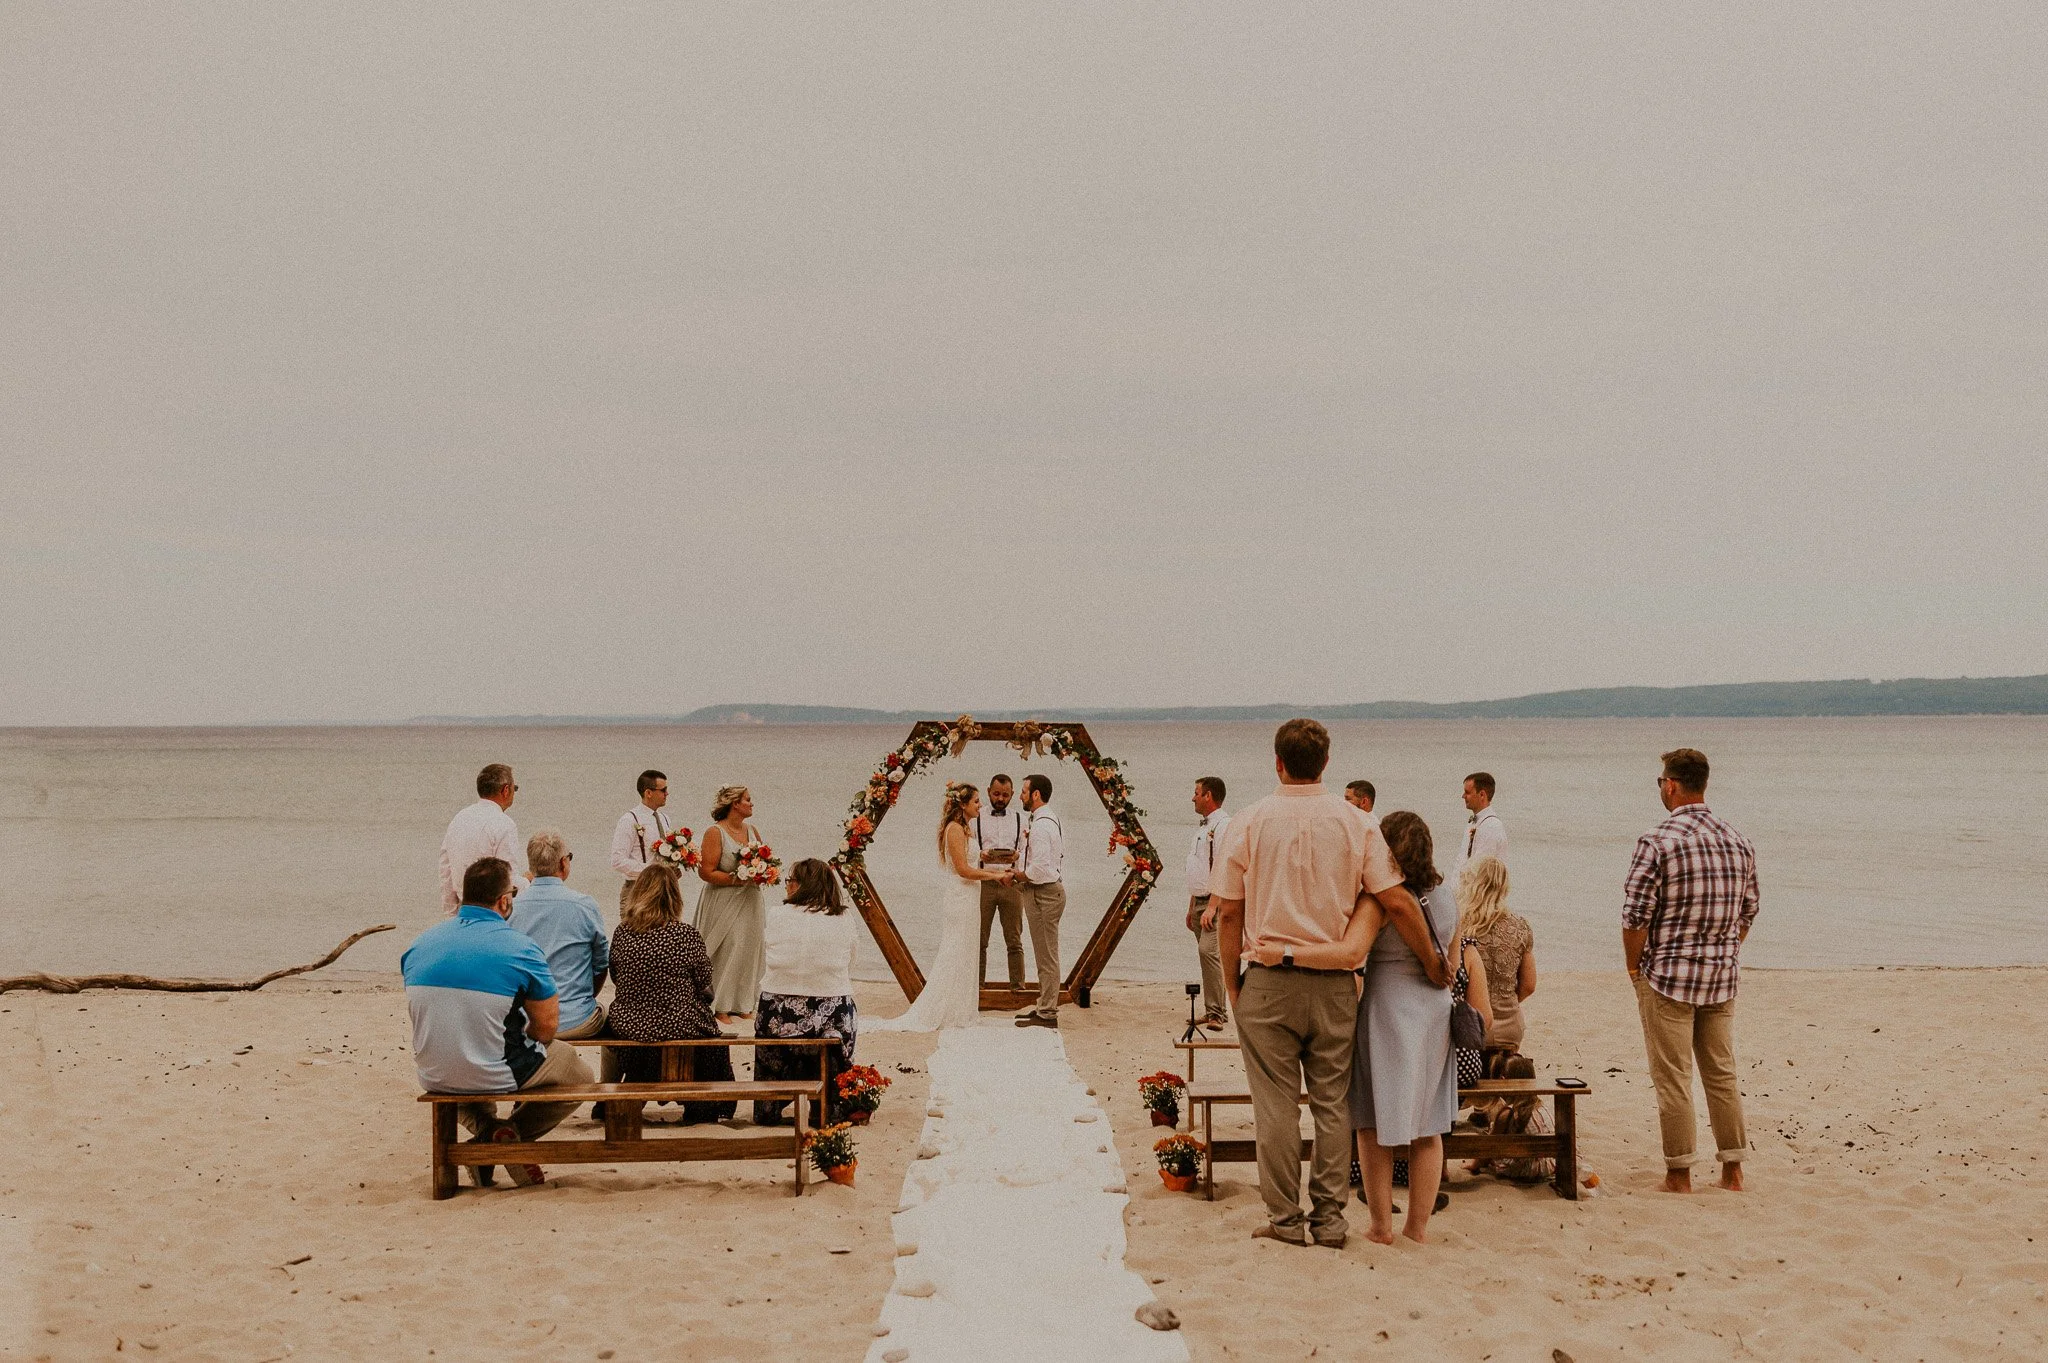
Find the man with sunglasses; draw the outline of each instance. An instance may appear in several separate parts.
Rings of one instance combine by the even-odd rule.
[[[486,858],[497,858],[512,866],[519,865],[523,849],[515,823],[507,812],[518,790],[510,766],[495,762],[482,768],[476,777],[477,802],[458,811],[447,826],[440,852],[440,878],[443,913],[453,915],[462,901],[462,887],[468,866]],[[528,883],[514,872],[512,892],[516,895]]]
[[[615,829],[610,856],[611,868],[625,877],[620,893],[619,908],[623,915],[633,882],[652,860],[654,845],[673,830],[662,811],[668,800],[670,782],[663,772],[650,769],[641,773],[637,781],[639,803],[620,817]]]

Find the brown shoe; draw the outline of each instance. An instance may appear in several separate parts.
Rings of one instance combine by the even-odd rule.
[[[1268,1222],[1256,1227],[1251,1233],[1251,1238],[1268,1239],[1303,1248],[1307,1242],[1299,1235],[1290,1235]]]

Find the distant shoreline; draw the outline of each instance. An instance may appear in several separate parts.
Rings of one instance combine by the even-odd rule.
[[[1444,703],[1389,701],[1328,705],[1293,705],[1003,709],[972,712],[982,720],[1064,719],[1110,723],[1275,722],[1300,715],[1326,720],[1723,718],[1783,718],[2048,715],[2048,675],[2018,677],[1743,683],[1669,688],[1641,687],[1577,689],[1495,700]],[[899,725],[926,719],[951,720],[958,712],[759,703],[708,705],[682,714],[610,716],[565,715],[421,716],[405,722],[415,725],[472,726],[653,725]]]

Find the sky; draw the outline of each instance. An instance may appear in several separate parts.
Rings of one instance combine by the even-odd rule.
[[[2048,175],[2048,8],[2037,4],[1397,5],[118,5],[70,1],[0,8],[0,725],[396,720],[420,714],[649,714],[746,701],[945,709],[1483,698],[1578,686],[2048,672]]]

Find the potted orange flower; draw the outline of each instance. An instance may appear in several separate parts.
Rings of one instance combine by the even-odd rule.
[[[1197,1183],[1202,1156],[1206,1148],[1202,1142],[1187,1134],[1176,1134],[1162,1139],[1154,1145],[1154,1150],[1162,1181],[1169,1190],[1183,1192],[1192,1191]]]
[[[808,1137],[807,1152],[814,1166],[831,1181],[847,1186],[853,1186],[857,1164],[857,1154],[851,1133],[851,1123],[840,1123],[819,1129]]]
[[[1179,1099],[1186,1082],[1174,1073],[1162,1071],[1142,1077],[1137,1081],[1142,1102],[1149,1111],[1153,1125],[1171,1127],[1176,1126],[1179,1119]]]
[[[852,1125],[866,1125],[881,1101],[882,1091],[893,1082],[872,1066],[850,1066],[837,1077],[836,1082],[839,1108]]]

